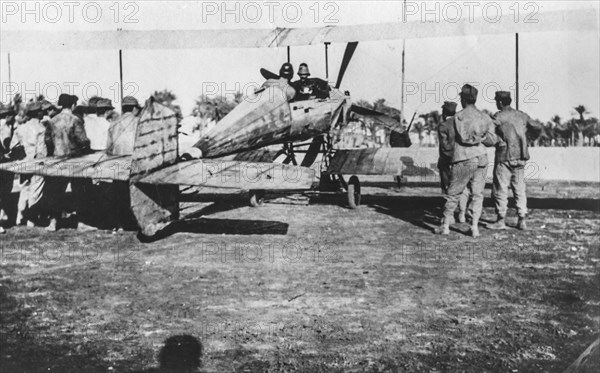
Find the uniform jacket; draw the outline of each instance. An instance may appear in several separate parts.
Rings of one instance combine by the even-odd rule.
[[[19,144],[23,146],[25,153],[25,160],[30,160],[38,158],[45,158],[48,154],[45,141],[46,127],[37,118],[33,118],[23,124],[18,126],[15,130],[11,143],[11,149]]]
[[[296,95],[295,100],[298,101],[310,99],[311,97],[315,97],[318,99],[324,99],[329,97],[329,87],[327,82],[321,79],[317,78],[308,78],[302,81],[302,79],[291,83],[296,91]]]
[[[106,147],[107,154],[118,155],[131,155],[133,152],[138,120],[139,122],[139,117],[134,116],[132,112],[127,112],[111,124],[108,131],[108,137]]]
[[[500,111],[495,114],[496,128],[496,134],[506,143],[505,146],[496,146],[495,162],[516,161],[528,161],[529,157],[526,133],[528,129],[539,129],[539,125],[532,121],[528,115],[522,112],[509,107],[505,107]]]
[[[64,110],[49,121],[48,129],[49,133],[48,137],[52,140],[54,151],[53,156],[72,156],[84,154],[88,152],[90,147],[90,141],[86,134],[82,119],[76,116],[69,111]]]
[[[455,128],[455,143],[452,161],[454,163],[475,158],[480,158],[480,166],[484,161],[484,157],[487,161],[487,154],[484,145],[489,146],[493,145],[498,141],[494,131],[494,123],[490,116],[480,111],[474,105],[470,105],[457,113],[454,118]]]
[[[107,119],[103,117],[99,117],[95,114],[91,114],[86,116],[84,120],[84,125],[86,134],[90,141],[90,148],[95,151],[102,150],[106,149],[108,134],[110,123]]]
[[[441,122],[438,127],[439,149],[439,163],[448,164],[452,163],[452,161],[454,150],[455,136],[454,121],[454,117],[448,117],[445,121]]]
[[[296,94],[294,87],[290,84],[289,80],[284,78],[277,79],[269,79],[263,83],[262,87],[265,88],[273,87],[277,87],[283,91],[286,97],[287,101],[293,99]]]

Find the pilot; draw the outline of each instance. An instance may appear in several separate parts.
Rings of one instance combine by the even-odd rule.
[[[316,78],[309,78],[310,72],[307,64],[302,62],[299,66],[298,73],[300,80],[291,83],[296,91],[295,101],[307,100],[312,98],[325,99],[329,97],[329,87],[326,81]]]
[[[290,82],[293,77],[294,72],[292,64],[285,62],[281,67],[279,73],[279,79],[268,79],[264,84],[263,82],[262,88],[275,87],[279,87],[284,93],[287,101],[291,100],[296,96],[296,92]]]

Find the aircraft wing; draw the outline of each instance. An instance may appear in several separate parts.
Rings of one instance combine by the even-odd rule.
[[[503,14],[497,22],[479,18],[471,19],[464,17],[456,22],[428,22],[416,21],[340,26],[331,26],[307,28],[188,30],[128,30],[106,31],[37,31],[3,30],[0,36],[0,43],[4,52],[42,50],[62,51],[67,50],[172,49],[237,48],[279,47],[351,42],[427,38],[472,35],[520,33],[532,32],[598,30],[597,12],[587,9],[574,10],[545,12],[536,13],[531,20],[520,19],[516,21],[513,14]]]
[[[376,148],[354,149],[343,149],[337,150],[329,165],[328,172],[333,174],[350,175],[378,175],[431,176],[437,175],[437,171],[436,160],[432,160],[421,154],[425,154],[419,146],[407,148]]]
[[[129,180],[131,165],[131,156],[120,156],[108,155],[102,152],[97,152],[79,157],[68,158],[62,157],[50,157],[38,159],[18,161],[0,164],[0,170],[18,174],[54,177],[81,178],[90,178],[104,180],[116,180],[125,181]]]
[[[160,185],[204,186],[209,187],[248,190],[256,189],[267,190],[292,190],[309,189],[315,181],[315,170],[309,168],[282,164],[257,162],[230,161],[219,159],[197,159],[183,162],[164,168],[138,180],[138,183]]]

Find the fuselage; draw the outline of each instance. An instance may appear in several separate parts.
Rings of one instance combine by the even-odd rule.
[[[329,132],[333,125],[340,119],[340,115],[346,116],[345,110],[349,107],[350,96],[336,89],[332,89],[328,99],[313,99],[289,102],[283,90],[276,86],[266,88],[255,95],[247,97],[226,116],[216,124],[214,128],[201,138],[194,146],[202,151],[202,158],[213,158],[255,149],[270,145],[306,140],[321,134]]]

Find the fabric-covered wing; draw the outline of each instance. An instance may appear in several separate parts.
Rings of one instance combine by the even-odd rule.
[[[469,35],[559,31],[598,30],[596,11],[583,9],[563,11],[541,12],[535,15],[536,22],[515,21],[513,14],[505,14],[495,23],[482,18],[470,20],[467,16],[456,22],[423,22],[419,21],[306,28],[203,30],[129,30],[107,31],[65,31],[59,32],[39,31],[3,30],[0,36],[0,43],[4,52],[40,50],[50,50],[57,51],[77,49],[82,50],[117,49],[179,49],[279,47],[321,44],[325,42],[340,43],[363,41],[409,39]]]
[[[315,180],[315,171],[305,167],[271,163],[255,163],[234,161],[197,159],[176,164],[152,173],[137,182],[145,184],[164,185],[204,186],[208,187],[247,190],[255,189],[272,190],[298,190],[310,188]]]
[[[71,158],[57,157],[52,157],[37,159],[26,161],[19,161],[0,164],[0,170],[18,174],[47,176],[54,177],[77,178],[90,178],[102,180],[113,180],[128,181],[131,167],[131,156],[119,156],[107,155],[101,151],[83,156]]]
[[[418,146],[409,148],[378,148],[356,149],[347,149],[337,150],[328,168],[328,172],[333,174],[352,175],[379,175],[432,176],[438,174],[436,164],[425,158],[420,157],[421,149]]]

